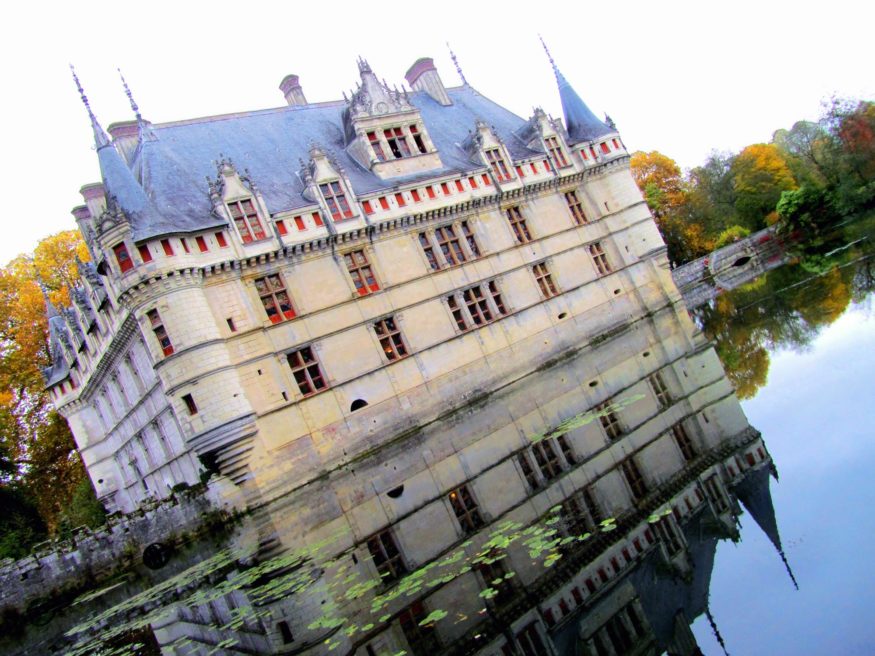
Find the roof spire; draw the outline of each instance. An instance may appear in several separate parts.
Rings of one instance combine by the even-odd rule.
[[[38,274],[38,284],[43,296],[46,309],[46,316],[50,319],[59,315],[57,309],[51,301],[49,296],[49,292],[47,287]]]
[[[144,122],[138,106],[134,99],[131,91],[119,67],[117,69],[127,97],[130,103],[131,108],[135,115],[138,125],[143,130]]]
[[[448,41],[446,44],[450,53],[450,55],[458,74],[464,86],[469,86],[457,58],[450,45]]]
[[[559,70],[543,38],[539,35],[540,40],[547,55],[556,78],[567,131],[572,143],[591,141],[608,134],[614,133],[616,131],[597,118],[571,86]]]
[[[557,66],[542,36],[539,33],[538,37],[547,55],[549,61],[558,80],[560,74]]]
[[[109,144],[109,139],[98,122],[91,108],[87,97],[82,87],[72,64],[70,64],[71,72],[78,91],[90,118],[96,146],[98,149]]]
[[[715,638],[718,643],[721,647],[725,656],[729,656],[725,642],[710,611],[710,607],[706,605],[705,613]]]

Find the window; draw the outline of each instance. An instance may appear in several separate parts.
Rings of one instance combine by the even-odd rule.
[[[609,146],[608,146],[607,142],[602,142],[600,145],[602,153],[607,154],[609,154],[610,150]]]
[[[468,221],[461,221],[460,226],[464,237],[470,251],[474,257],[479,257],[481,253],[474,234],[471,229]]]
[[[189,414],[190,415],[195,415],[198,413],[198,409],[193,398],[191,394],[186,394],[181,397],[184,403]]]
[[[494,280],[484,284],[478,285],[447,297],[448,304],[459,329],[464,331],[474,326],[481,326],[494,320],[499,316],[507,314],[507,310],[503,302],[500,291]]]
[[[432,270],[440,270],[440,264],[437,259],[430,241],[426,233],[420,233],[418,237],[421,245],[428,261],[429,265]]]
[[[555,437],[556,442],[564,458],[569,465],[572,465],[576,463],[576,458],[569,442],[564,434],[560,434]]]
[[[532,445],[531,449],[541,474],[546,481],[550,481],[558,476],[562,470],[558,456],[553,446],[552,440],[544,439]]]
[[[452,193],[447,183],[443,182],[442,184],[441,182],[441,188],[443,195],[447,196],[452,194]]]
[[[429,199],[435,199],[436,197],[435,187],[436,186],[432,185],[426,188],[426,192],[428,196]]]
[[[389,208],[389,204],[387,199],[384,195],[378,198],[380,205],[383,210],[388,210]]]
[[[418,150],[422,154],[428,153],[421,135],[418,130],[417,125],[410,125],[409,128],[411,134]]]
[[[613,144],[615,149],[619,149],[621,148],[620,144],[616,138],[615,138],[611,140]]]
[[[277,623],[277,627],[281,635],[282,640],[284,644],[290,644],[294,642],[294,638],[290,628],[286,620],[282,620]]]
[[[143,244],[138,247],[138,251],[140,255],[142,262],[145,263],[152,261],[152,257],[151,253],[147,244]]]
[[[368,539],[367,546],[381,578],[387,583],[396,581],[406,574],[407,570],[390,529],[388,529]]]
[[[465,534],[473,533],[484,525],[484,522],[477,506],[467,486],[464,485],[459,488],[450,492],[448,496],[450,503],[457,518]]]
[[[374,210],[370,202],[371,201],[365,200],[362,204],[365,214],[370,215],[374,213]]]
[[[181,238],[180,241],[181,244],[185,253],[190,253],[190,249],[187,241],[186,238]]]
[[[671,516],[664,516],[654,524],[655,532],[664,545],[669,556],[673,556],[679,552],[683,546],[682,540],[678,533],[677,529]]]
[[[308,346],[292,352],[288,354],[287,359],[301,394],[308,396],[326,388],[327,385],[318,362],[313,351],[312,347]]]
[[[599,414],[599,420],[609,440],[613,441],[617,439],[621,436],[623,431],[617,415],[613,411],[611,401],[606,401],[596,406],[596,410]]]
[[[468,179],[469,185],[472,189],[476,189],[478,188],[478,184],[475,177],[469,177]]]
[[[302,216],[298,215],[300,216],[295,216],[293,220],[298,231],[302,231],[306,229],[306,225]]]
[[[486,158],[492,169],[498,181],[506,181],[512,179],[508,167],[499,149],[495,148],[485,151]]]
[[[443,255],[445,260],[449,266],[465,262],[466,258],[464,253],[460,245],[459,240],[452,226],[448,225],[435,229],[435,235],[439,247]]]
[[[545,143],[554,168],[563,168],[569,165],[569,164],[556,136],[545,137]]]
[[[174,353],[174,349],[161,319],[157,310],[154,309],[147,312],[147,317],[164,355],[168,356]]]
[[[377,159],[382,162],[386,160],[386,156],[379,139],[375,132],[368,132],[367,137]]]
[[[357,292],[360,296],[377,291],[381,288],[376,280],[371,267],[363,250],[358,250],[344,254],[344,260]]]
[[[296,314],[282,279],[278,273],[253,280],[269,320],[273,323],[278,323],[286,319],[294,319]]]
[[[565,198],[572,215],[578,225],[582,225],[587,223],[587,219],[584,212],[581,202],[577,195],[576,191],[572,190],[564,193]]]
[[[134,263],[130,257],[126,246],[123,242],[113,247],[113,251],[122,274],[130,270],[134,267]]]
[[[589,246],[590,253],[599,275],[605,275],[613,270],[611,267],[604,250],[600,242],[595,242]]]
[[[411,152],[403,131],[400,127],[384,130],[384,135],[388,146],[395,158],[411,157]]]
[[[514,590],[509,573],[502,560],[505,556],[496,551],[492,551],[476,566],[484,580],[486,587],[494,590],[496,594],[491,597],[493,603],[498,606],[504,605],[512,601],[514,597]]]
[[[196,243],[200,252],[208,252],[208,247],[205,240],[201,235],[196,238]]]
[[[408,350],[393,317],[388,317],[373,324],[381,346],[388,360],[393,361],[404,357],[408,355]]]
[[[528,229],[525,221],[518,206],[507,207],[506,213],[512,229],[517,241],[522,244],[531,241],[531,235]]]
[[[435,242],[442,255],[442,261],[438,258],[430,235],[424,232],[419,234],[418,238],[432,270],[438,270],[444,266],[454,266],[465,262],[469,259],[479,257],[481,252],[473,232],[468,221],[463,221],[456,225],[448,225],[436,228],[433,233]]]
[[[399,192],[394,194],[396,202],[399,208],[402,207],[406,206],[406,202],[402,193]]]
[[[542,263],[535,264],[532,269],[537,283],[544,298],[549,298],[558,294],[558,292],[545,262],[540,262]]]
[[[630,458],[621,464],[621,470],[630,488],[634,500],[638,501],[645,497],[648,491],[648,487],[634,459]]]
[[[464,186],[462,180],[461,181],[460,179],[455,181],[456,189],[457,187],[458,192],[463,192],[464,190]]]
[[[418,190],[413,188],[410,192],[412,198],[414,202],[421,202],[421,197]]]
[[[648,377],[648,382],[655,397],[659,408],[663,409],[669,406],[672,400],[666,385],[659,372],[656,372]]]
[[[284,220],[279,220],[275,222],[278,231],[281,236],[284,236],[288,234],[288,229],[286,224]]]
[[[686,431],[683,425],[679,423],[673,426],[671,430],[677,445],[685,461],[689,462],[695,459],[697,452],[693,443]]]
[[[722,513],[729,509],[729,507],[720,485],[716,473],[704,481],[704,486],[706,495],[717,513]]]
[[[215,235],[216,241],[220,248],[226,248],[228,245],[227,241],[223,232],[216,232]]]
[[[320,184],[319,187],[333,220],[338,221],[352,217],[353,213],[347,200],[340,181],[331,182]]]
[[[319,212],[313,212],[311,216],[312,216],[315,226],[320,227],[324,225]]]
[[[433,623],[423,625],[419,624],[429,615],[423,606],[422,602],[417,601],[399,614],[399,623],[414,656],[430,656],[440,652],[440,644]]]
[[[166,256],[170,256],[174,255],[173,249],[168,239],[161,239],[160,242],[164,252]]]
[[[524,656],[550,656],[550,652],[544,644],[542,639],[537,629],[537,623],[534,621],[516,635],[517,642]]]
[[[228,203],[228,207],[233,221],[244,243],[265,239],[267,236],[252,199],[245,200]]]

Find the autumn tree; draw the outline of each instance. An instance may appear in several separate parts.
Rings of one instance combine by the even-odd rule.
[[[633,154],[630,161],[631,173],[643,195],[654,217],[658,219],[676,210],[685,200],[685,185],[681,170],[675,161],[657,151],[645,152],[639,152]]]
[[[52,303],[60,308],[69,305],[71,287],[77,277],[76,255],[86,260],[87,253],[76,231],[65,231],[42,240],[31,256],[20,256],[0,270],[0,402],[0,446],[8,461],[7,473],[0,483],[7,490],[24,490],[50,532],[56,532],[63,513],[69,511],[74,494],[87,478],[66,421],[53,409],[45,389],[41,368],[49,364],[48,327],[43,286]]]
[[[797,184],[778,147],[774,144],[756,144],[745,147],[732,161],[733,188],[735,193],[735,208],[740,224],[752,230],[762,229],[766,224],[766,217],[774,211],[783,191],[796,189]]]

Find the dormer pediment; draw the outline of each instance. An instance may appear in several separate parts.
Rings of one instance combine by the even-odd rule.
[[[235,227],[244,244],[269,238],[270,232],[265,228],[270,216],[255,184],[246,171],[242,176],[234,166],[232,160],[223,158],[217,164],[217,177],[215,181],[207,179],[210,197],[213,207],[213,213]]]

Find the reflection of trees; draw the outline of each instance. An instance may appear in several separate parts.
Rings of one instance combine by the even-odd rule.
[[[875,280],[872,261],[864,249],[869,244],[867,238],[856,247],[843,249],[836,255],[822,254],[825,272],[814,276],[804,261],[772,270],[764,279],[719,297],[713,304],[696,310],[699,322],[707,336],[716,342],[716,349],[740,398],[751,398],[766,381],[769,367],[769,350],[780,348],[805,349],[824,327],[837,320],[853,300],[859,301],[873,289]]]

